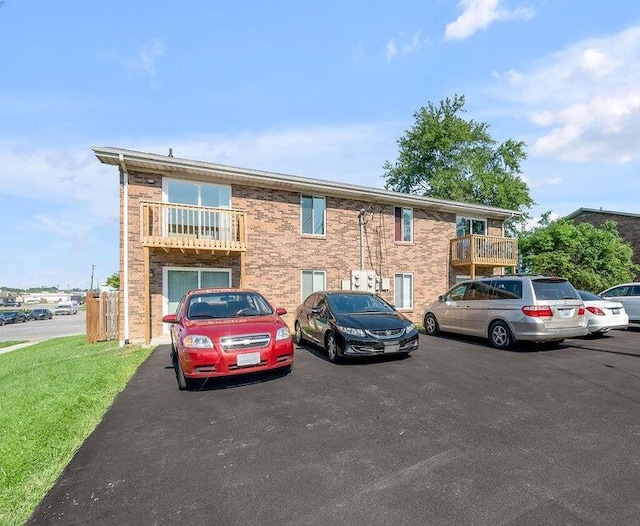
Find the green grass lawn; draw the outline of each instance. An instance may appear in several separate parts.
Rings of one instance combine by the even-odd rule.
[[[105,412],[139,366],[153,350],[132,344],[121,348],[116,340],[87,345],[85,336],[74,336],[54,339],[0,355],[0,525],[23,525],[82,443],[100,421]]]

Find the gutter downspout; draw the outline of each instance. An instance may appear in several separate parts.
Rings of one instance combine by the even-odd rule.
[[[119,153],[119,159],[123,176],[123,232],[122,230],[123,240],[123,304],[124,323],[123,334],[124,339],[120,346],[129,344],[129,275],[128,271],[129,253],[128,233],[129,219],[129,215],[128,206],[129,202],[128,195],[128,180],[129,178],[123,154]]]

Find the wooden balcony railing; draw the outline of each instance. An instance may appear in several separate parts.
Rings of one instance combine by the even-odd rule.
[[[452,266],[462,266],[469,265],[489,267],[512,266],[517,266],[517,239],[503,237],[478,235],[477,234],[454,238],[450,240],[451,262]]]
[[[157,202],[141,202],[141,238],[143,246],[162,248],[166,250],[177,249],[184,251],[207,251],[242,252],[246,251],[246,212],[239,210]]]

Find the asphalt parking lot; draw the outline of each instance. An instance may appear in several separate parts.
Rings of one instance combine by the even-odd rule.
[[[7,324],[0,327],[0,341],[31,341],[35,342],[63,336],[82,334],[86,334],[86,311],[82,309],[75,315],[58,315],[49,320],[33,320],[25,323]],[[54,305],[44,305],[44,308],[54,311]]]
[[[497,351],[474,339],[421,336],[421,347],[410,358],[360,361],[339,365],[330,364],[319,350],[310,346],[298,347],[293,371],[289,376],[269,375],[206,384],[200,391],[178,392],[167,346],[158,347],[133,378],[36,511],[29,524],[159,525],[196,524],[283,526],[340,525],[637,525],[640,512],[640,326],[602,338],[569,340],[559,350],[522,347],[513,352]]]

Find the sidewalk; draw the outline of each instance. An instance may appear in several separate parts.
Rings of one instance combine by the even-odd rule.
[[[1,354],[15,350],[40,343],[39,341],[26,341],[28,342],[23,342],[12,346],[1,348],[0,349],[0,354]]]

